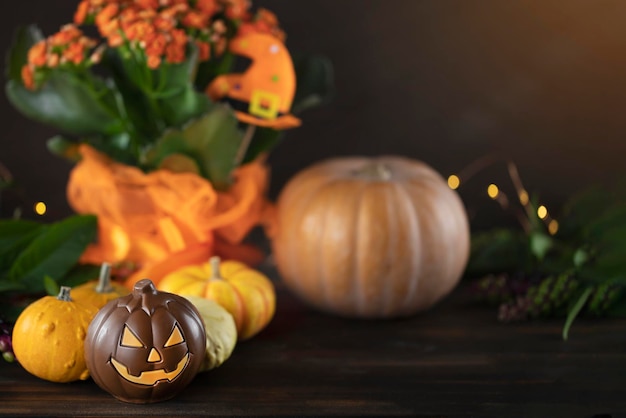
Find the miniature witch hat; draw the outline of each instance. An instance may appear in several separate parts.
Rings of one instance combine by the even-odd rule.
[[[251,65],[242,73],[234,73],[218,76],[211,82],[206,91],[211,99],[225,101],[232,106],[239,121],[261,127],[267,127],[279,130],[296,127],[301,124],[300,119],[289,113],[295,92],[296,84],[295,72],[290,54],[282,42],[271,35],[259,33],[248,33],[232,40],[230,44],[230,51],[234,54],[251,59]]]

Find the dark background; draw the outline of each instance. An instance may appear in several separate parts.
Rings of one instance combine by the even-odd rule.
[[[487,0],[255,0],[254,4],[275,11],[288,35],[287,46],[293,51],[325,54],[334,64],[337,93],[332,104],[302,114],[304,126],[289,132],[269,158],[273,172],[270,195],[274,199],[289,178],[309,164],[331,156],[354,155],[399,154],[425,161],[445,176],[459,171],[475,160],[493,152],[515,160],[527,188],[541,198],[554,213],[570,195],[592,184],[611,184],[624,175],[626,112],[626,1],[555,0],[517,1]],[[32,203],[41,200],[48,204],[47,220],[55,220],[70,213],[63,191],[71,165],[49,154],[44,141],[58,132],[53,129],[28,120],[11,107],[3,93],[0,99],[0,161],[12,172],[19,185],[19,192],[4,198],[3,215],[7,216],[7,202],[24,206],[24,216],[32,217]],[[0,15],[0,50],[7,51],[16,26],[36,22],[48,35],[71,20],[77,0],[30,0],[15,2]],[[510,195],[513,191],[504,164],[500,163],[481,171],[459,191],[471,214],[474,227],[510,221],[510,217],[484,195],[488,182],[495,182]]]

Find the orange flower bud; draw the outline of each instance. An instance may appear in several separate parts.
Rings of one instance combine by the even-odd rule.
[[[84,23],[87,17],[88,12],[89,8],[89,4],[88,0],[84,0],[80,2],[74,15],[74,23],[79,25]]]
[[[226,0],[226,7],[225,12],[226,16],[230,19],[243,19],[248,17],[248,10],[250,6],[250,2],[246,0]]]
[[[158,0],[135,0],[135,4],[139,7],[143,9],[156,9],[160,6]]]
[[[205,14],[210,16],[217,12],[218,8],[216,1],[217,0],[197,0],[195,7],[200,11]]]
[[[146,37],[154,32],[154,27],[149,23],[145,21],[140,20],[130,25],[125,31],[127,39],[141,42],[145,40]]]
[[[118,15],[119,8],[117,4],[113,3],[109,3],[107,6],[98,13],[95,19],[95,23],[99,30],[102,36],[107,36],[107,32],[103,30],[112,19]]]
[[[101,35],[105,37],[109,37],[118,32],[119,28],[119,20],[115,19],[102,24],[101,28],[100,26],[100,31]]]
[[[34,77],[34,73],[32,67],[28,65],[24,65],[21,70],[21,77],[25,87],[30,90],[34,90],[35,88]]]
[[[161,10],[160,14],[164,17],[167,18],[174,18],[179,14],[186,12],[189,8],[190,7],[186,4],[177,4],[172,6],[165,9]]]
[[[75,42],[70,44],[68,48],[63,51],[62,60],[71,62],[76,65],[80,64],[84,60],[85,56],[85,49],[83,44],[79,42]]]
[[[37,67],[40,67],[45,65],[47,58],[47,45],[45,40],[41,40],[32,46],[28,52],[27,57],[28,63],[29,63]]]
[[[174,29],[175,25],[175,20],[171,18],[164,18],[161,14],[154,19],[153,23],[156,29],[163,32],[168,32]]]
[[[153,55],[149,55],[151,56],[148,56],[147,64],[149,68],[154,69],[158,68],[161,62],[161,58],[159,56]]]
[[[209,59],[210,57],[210,46],[208,42],[199,41],[195,41],[198,48],[199,54],[199,60],[201,61],[205,61]]]
[[[113,33],[108,36],[108,45],[113,48],[117,47],[123,44],[124,40],[120,33]]]
[[[146,55],[151,56],[155,56],[159,57],[164,54],[167,43],[167,40],[165,35],[161,33],[156,33],[152,36],[151,36],[145,40],[146,45],[145,50]]]
[[[208,21],[210,16],[194,11],[189,11],[182,20],[183,25],[187,27],[201,29],[207,26]]]
[[[59,55],[55,54],[50,54],[48,57],[46,64],[48,68],[53,68],[57,66],[58,66],[60,60]]]

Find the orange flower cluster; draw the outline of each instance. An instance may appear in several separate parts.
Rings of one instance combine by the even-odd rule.
[[[250,0],[81,0],[74,15],[74,25],[66,25],[56,34],[32,47],[28,62],[22,69],[22,78],[27,88],[34,89],[37,85],[37,70],[41,68],[52,68],[65,63],[80,64],[84,62],[94,63],[99,61],[101,54],[100,48],[87,60],[89,50],[96,45],[95,40],[85,37],[76,25],[94,24],[110,48],[126,45],[143,53],[148,68],[157,69],[163,61],[170,63],[179,63],[185,60],[187,43],[192,40],[198,48],[200,61],[209,60],[212,55],[221,55],[227,48],[227,20],[233,21],[239,35],[254,32],[269,33],[284,42],[285,36],[275,15],[267,9],[260,9],[255,13],[250,13]]]
[[[107,39],[109,46],[116,47],[128,42],[133,47],[142,49],[145,54],[148,67],[152,69],[158,68],[163,59],[169,63],[181,63],[185,58],[185,51],[188,40],[192,39],[198,46],[200,61],[208,60],[211,56],[212,46],[215,53],[220,54],[226,49],[226,25],[221,19],[225,18],[242,22],[242,26],[253,19],[248,10],[250,5],[248,0],[82,0],[74,16],[74,22],[79,25],[94,22],[102,36]],[[276,17],[270,12],[265,11],[256,17],[245,29],[281,34]]]
[[[90,65],[99,61],[101,57],[99,50],[92,53],[92,48],[96,46],[96,41],[83,35],[83,32],[74,25],[69,24],[62,27],[60,31],[34,44],[29,51],[27,57],[27,62],[22,68],[21,73],[24,84],[27,88],[32,90],[36,88],[36,78],[37,72],[49,68],[53,68],[65,65]]]

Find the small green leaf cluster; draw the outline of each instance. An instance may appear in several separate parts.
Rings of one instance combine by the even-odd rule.
[[[499,305],[498,316],[500,320],[507,321],[547,317],[566,317],[562,338],[566,339],[575,318],[580,314],[592,316],[622,315],[626,313],[625,293],[626,279],[626,193],[593,188],[573,196],[564,206],[562,213],[558,218],[560,227],[554,235],[549,234],[542,222],[536,217],[529,219],[530,229],[500,228],[478,232],[473,235],[470,259],[465,276],[474,279],[478,277],[473,287],[480,299]],[[534,212],[532,204],[528,212],[530,218]]]
[[[93,242],[96,236],[97,228],[96,217],[91,215],[73,215],[63,220],[49,224],[34,221],[17,219],[0,220],[0,294],[3,300],[2,309],[5,317],[13,319],[23,306],[9,303],[14,299],[26,301],[31,297],[55,291],[60,285],[74,286],[98,276],[98,266],[78,265],[79,258],[89,243]]]

